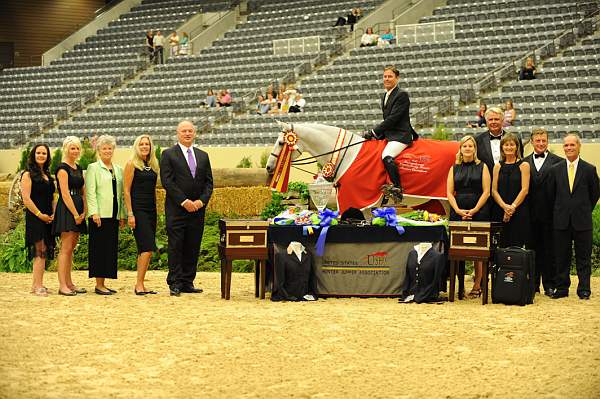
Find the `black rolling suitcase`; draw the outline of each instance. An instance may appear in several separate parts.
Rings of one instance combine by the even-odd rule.
[[[509,247],[507,248],[498,248],[495,253],[495,265],[492,278],[492,303],[503,303],[509,305],[522,305],[532,304],[535,293],[534,277],[535,275],[535,252],[531,250],[526,250],[519,247]]]

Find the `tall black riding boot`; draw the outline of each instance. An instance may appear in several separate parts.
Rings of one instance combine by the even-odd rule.
[[[403,198],[403,189],[401,184],[400,173],[393,157],[389,156],[383,157],[384,166],[389,177],[392,183],[391,185],[384,185],[382,188],[383,191],[389,194],[401,202]]]

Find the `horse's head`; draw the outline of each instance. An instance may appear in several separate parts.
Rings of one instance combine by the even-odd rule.
[[[266,166],[267,172],[271,175],[274,173],[277,160],[285,144],[284,137],[285,134],[293,130],[293,126],[289,124],[279,121],[277,121],[278,125],[280,126],[282,131],[279,135],[273,147],[270,155],[267,162]],[[292,160],[296,159],[303,153],[300,149],[300,143],[296,144],[298,148],[293,152],[292,156]]]

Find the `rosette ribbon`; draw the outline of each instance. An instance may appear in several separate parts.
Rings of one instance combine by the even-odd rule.
[[[390,226],[395,227],[399,234],[400,235],[404,234],[405,230],[403,226],[398,225],[397,217],[395,208],[387,207],[383,207],[381,208],[377,208],[372,210],[373,217],[379,217],[384,219],[386,223],[386,226]]]

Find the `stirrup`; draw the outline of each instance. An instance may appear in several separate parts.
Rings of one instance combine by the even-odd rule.
[[[396,201],[401,202],[403,199],[403,188],[398,186],[393,185],[388,183],[381,186],[381,191],[387,196],[392,198]]]

